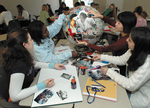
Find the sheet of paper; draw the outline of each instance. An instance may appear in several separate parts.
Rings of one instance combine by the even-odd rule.
[[[64,51],[69,51],[67,52],[74,51],[69,47],[71,46],[62,46],[58,47],[55,47],[54,53],[58,55],[59,54],[63,52]]]
[[[55,83],[55,85],[51,88],[45,88],[51,90],[53,92],[53,96],[48,99],[46,103],[42,104],[40,104],[35,101],[34,100],[37,96],[45,90],[46,89],[41,90],[36,93],[35,92],[34,98],[32,104],[32,107],[47,106],[52,105],[56,105],[70,103],[81,102],[83,100],[82,96],[79,82],[76,70],[76,67],[72,66],[68,64],[67,66],[66,64],[66,70],[62,70],[61,72],[61,70],[51,69],[41,69],[39,78],[38,83],[44,80],[49,78],[53,78]],[[67,98],[63,100],[58,96],[56,92],[61,91],[59,90],[66,92],[67,94]],[[77,87],[76,89],[72,89],[71,86],[71,80],[73,77],[74,76],[75,76],[76,82],[76,87]],[[61,76],[64,73],[71,75],[70,79],[69,80]]]

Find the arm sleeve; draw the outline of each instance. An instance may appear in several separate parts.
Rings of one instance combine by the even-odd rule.
[[[37,87],[35,86],[33,86],[28,88],[22,89],[22,87],[25,75],[21,73],[14,73],[16,74],[12,74],[10,78],[9,93],[11,100],[14,102],[21,100],[29,96],[38,91]]]
[[[63,24],[63,22],[66,16],[63,14],[59,15],[59,18],[56,20],[55,21],[52,25],[48,26],[47,27],[48,30],[50,34],[51,39],[52,38],[57,34],[58,34],[58,33],[60,30]]]
[[[3,15],[5,14],[1,13],[0,16],[0,24],[3,24],[4,22],[4,16]]]
[[[113,52],[123,49],[125,49],[127,46],[126,38],[122,38],[120,39],[116,42],[108,46],[104,47],[100,47],[95,45],[90,44],[87,46],[91,47],[91,48],[96,50],[100,52]]]
[[[54,68],[55,63],[46,63],[42,62],[34,61],[34,67],[39,68]]]
[[[38,91],[38,89],[40,90],[45,88],[45,85],[43,85],[43,82],[40,83],[34,86],[22,89],[22,87],[24,80],[25,75],[21,73],[14,73],[16,74],[12,74],[10,78],[9,93],[10,97],[13,102],[16,102],[25,98],[33,94]]]
[[[116,72],[110,69],[109,68],[106,74],[107,75],[112,79],[122,86],[126,89],[130,91],[134,91],[138,89],[144,85],[150,78],[150,72],[146,70],[150,69],[149,68],[149,64],[150,66],[148,59],[145,64],[140,67],[135,71],[133,73],[131,76],[132,77],[126,78],[128,77],[123,76]]]
[[[101,19],[105,22],[106,22],[111,25],[115,27],[115,23],[117,23],[108,17],[104,16],[103,15],[103,19]]]
[[[105,55],[101,55],[101,60],[103,61],[107,61],[114,64],[119,65],[126,65],[126,64],[128,60],[131,55],[131,50],[128,50],[126,53],[121,56],[113,56]]]
[[[92,44],[89,43],[88,46],[89,47],[100,52],[103,52],[103,47],[100,47],[96,45]]]
[[[54,54],[53,52],[49,52],[47,53],[44,48],[35,48],[35,51],[34,49],[35,52],[34,51],[35,56],[35,57],[37,60],[37,61],[49,63],[59,63],[65,60],[68,60],[71,56],[72,58],[72,52],[70,51],[71,52],[65,51],[64,51],[58,55]]]
[[[24,17],[24,19],[29,20],[29,13],[25,10],[24,9],[22,17]]]

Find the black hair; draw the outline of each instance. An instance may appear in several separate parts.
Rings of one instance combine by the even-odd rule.
[[[134,13],[136,13],[146,19],[147,15],[148,16],[147,12],[143,10],[142,6],[137,6],[133,12]]]
[[[54,14],[51,8],[51,5],[49,4],[47,4],[48,8],[48,12],[50,17],[53,16],[54,16]]]
[[[70,16],[70,20],[73,20],[71,19],[77,16],[77,14],[73,14]]]
[[[95,4],[95,2],[93,2],[89,5],[92,6],[96,5]]]
[[[118,15],[118,20],[122,23],[123,27],[123,32],[127,34],[129,34],[132,28],[135,27],[136,23],[137,23],[137,19],[134,13],[127,11],[123,12]]]
[[[78,2],[77,1],[74,5],[74,7],[76,7],[80,6],[80,3]]]
[[[0,5],[0,13],[4,12],[2,11],[7,11],[5,7],[2,5]]]
[[[34,42],[37,42],[35,43],[39,45],[42,44],[42,39],[44,39],[43,36],[43,31],[44,23],[40,21],[34,21],[30,23],[27,29],[30,34],[32,39],[33,39]]]
[[[19,8],[18,12],[18,16],[22,16],[22,13],[24,9],[22,5],[17,5],[18,10]]]
[[[64,4],[66,8],[66,6],[65,2],[62,2],[61,5],[62,8]]]
[[[11,31],[10,31],[7,36],[7,42],[6,40],[7,44],[6,47],[3,53],[3,62],[4,68],[8,71],[10,71],[14,64],[17,60],[21,60],[21,61],[25,62],[25,64],[29,67],[33,66],[33,60],[30,54],[23,45],[23,43],[27,43],[28,41],[28,32],[26,30],[20,29],[15,29]]]
[[[134,13],[138,13],[136,14],[141,15],[143,11],[143,10],[142,6],[137,6],[134,11]]]
[[[135,27],[137,28],[133,28],[131,32],[131,38],[133,41],[135,45],[134,50],[133,48],[132,54],[127,63],[128,63],[128,70],[130,71],[134,71],[138,69],[138,68],[144,64],[147,57],[150,53],[150,29],[146,27]]]
[[[84,6],[85,5],[84,1],[81,1],[80,4]]]

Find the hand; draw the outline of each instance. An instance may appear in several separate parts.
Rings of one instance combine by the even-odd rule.
[[[108,67],[101,67],[101,71],[105,76],[108,70]]]
[[[89,10],[88,14],[92,14],[95,15],[91,17],[96,18],[101,18],[102,20],[103,16],[104,15],[100,15],[102,14],[96,12],[93,10]]]
[[[65,16],[66,15],[67,15],[71,13],[69,12],[75,8],[71,8],[71,9],[64,11]]]
[[[46,86],[46,87],[50,88],[51,87],[55,84],[54,81],[54,79],[48,79],[44,81],[44,82]]]
[[[77,40],[77,39],[76,37],[76,41],[78,44],[82,44],[86,46],[88,45],[88,43],[84,41],[81,41]]]
[[[80,56],[74,51],[72,51],[72,57],[74,58]]]
[[[96,55],[94,56],[93,57],[94,62],[95,61],[101,58],[101,55]]]
[[[66,68],[63,64],[59,63],[57,64],[55,64],[54,67],[55,69],[62,70]]]

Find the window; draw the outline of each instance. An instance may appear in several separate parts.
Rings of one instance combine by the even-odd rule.
[[[73,5],[73,0],[63,0],[61,1],[66,3],[66,6],[70,7],[68,8],[73,8],[74,4]],[[90,4],[94,1],[92,0],[78,0],[78,2],[84,1],[85,2],[85,6],[90,6]]]
[[[94,1],[92,0],[78,0],[79,2],[84,1],[85,2],[85,6],[90,6],[90,4]]]
[[[73,8],[73,0],[63,0],[61,1],[66,3],[66,6],[70,7],[68,8]]]

